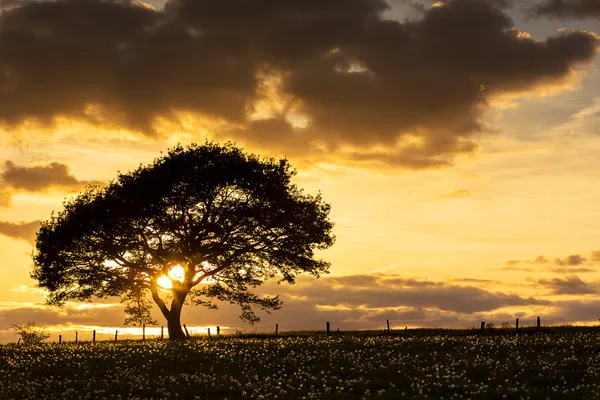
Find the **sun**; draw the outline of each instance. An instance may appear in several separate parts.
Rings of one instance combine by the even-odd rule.
[[[183,282],[185,274],[184,268],[179,265],[176,265],[169,270],[168,275],[161,275],[157,280],[157,285],[164,289],[173,289],[173,281]]]

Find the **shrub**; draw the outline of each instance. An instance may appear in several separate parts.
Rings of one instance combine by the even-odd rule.
[[[44,328],[38,328],[35,321],[29,321],[26,323],[14,324],[9,327],[15,331],[15,335],[19,335],[21,339],[25,345],[32,345],[41,343],[44,340],[50,337],[50,334],[46,333]]]

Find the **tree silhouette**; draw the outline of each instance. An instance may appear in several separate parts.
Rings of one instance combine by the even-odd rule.
[[[152,325],[156,325],[157,321],[152,319],[151,310],[152,302],[146,297],[146,292],[142,286],[136,285],[126,292],[121,299],[121,303],[125,303],[126,305],[124,310],[126,314],[124,325],[127,326],[131,325],[135,326]]]
[[[181,328],[181,309],[187,299],[198,305],[216,308],[215,300],[240,305],[242,319],[251,323],[259,320],[254,311],[255,307],[267,311],[280,308],[281,302],[278,296],[261,297],[251,291],[269,278],[279,277],[279,282],[293,283],[298,274],[307,273],[317,276],[328,271],[329,263],[315,258],[315,250],[325,249],[333,245],[332,223],[329,219],[330,206],[323,201],[320,194],[313,196],[305,194],[290,181],[296,172],[286,160],[262,159],[230,144],[222,145],[207,142],[203,145],[178,146],[148,165],[126,174],[121,174],[106,187],[90,186],[82,194],[64,203],[64,209],[42,224],[37,236],[32,275],[41,287],[49,290],[48,304],[60,305],[69,299],[86,300],[122,295],[132,290],[149,291],[167,321],[169,338],[182,340],[186,338]],[[163,299],[165,292],[171,297],[170,308]]]

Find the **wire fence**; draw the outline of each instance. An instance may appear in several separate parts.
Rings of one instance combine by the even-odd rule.
[[[195,337],[204,336],[208,338],[226,336],[250,337],[255,336],[299,336],[322,335],[328,336],[343,335],[379,336],[386,335],[393,336],[406,335],[423,335],[441,333],[485,334],[493,332],[498,333],[530,333],[549,332],[559,327],[541,326],[541,317],[538,316],[531,324],[525,325],[516,317],[514,324],[505,322],[498,324],[491,322],[481,321],[479,325],[464,326],[460,328],[450,328],[420,327],[408,324],[408,320],[382,320],[381,326],[366,326],[358,322],[336,321],[327,321],[323,323],[305,324],[280,324],[268,325],[264,324],[248,327],[222,326],[187,327],[185,323],[181,326],[187,337]],[[75,329],[55,335],[51,340],[58,343],[69,342],[79,342],[116,341],[126,339],[138,339],[145,340],[168,339],[168,330],[163,326],[146,326],[140,327],[102,328],[91,330]],[[599,325],[572,327],[573,329],[598,331]]]

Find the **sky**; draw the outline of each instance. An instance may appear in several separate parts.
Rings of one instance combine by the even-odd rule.
[[[233,141],[244,149],[264,156],[286,158],[299,170],[294,182],[308,193],[319,193],[331,204],[336,244],[318,256],[331,262],[330,274],[317,279],[303,276],[294,286],[265,283],[262,293],[279,293],[285,305],[252,327],[240,321],[238,308],[226,305],[217,311],[191,307],[184,309],[183,322],[200,330],[214,325],[245,331],[271,330],[277,322],[282,330],[322,329],[328,320],[334,329],[383,328],[388,318],[393,327],[477,327],[480,322],[534,324],[538,314],[546,324],[597,324],[600,320],[600,118],[600,6],[599,0],[446,0],[442,2],[397,0],[219,0],[119,1],[89,0],[5,1],[0,16],[0,253],[0,341],[15,340],[8,326],[32,319],[56,336],[60,333],[122,330],[124,307],[115,298],[90,304],[71,302],[60,308],[44,305],[45,294],[29,276],[34,241],[39,222],[60,209],[65,198],[78,194],[87,184],[102,184],[153,159],[178,143]],[[163,321],[157,308],[152,313]]]

